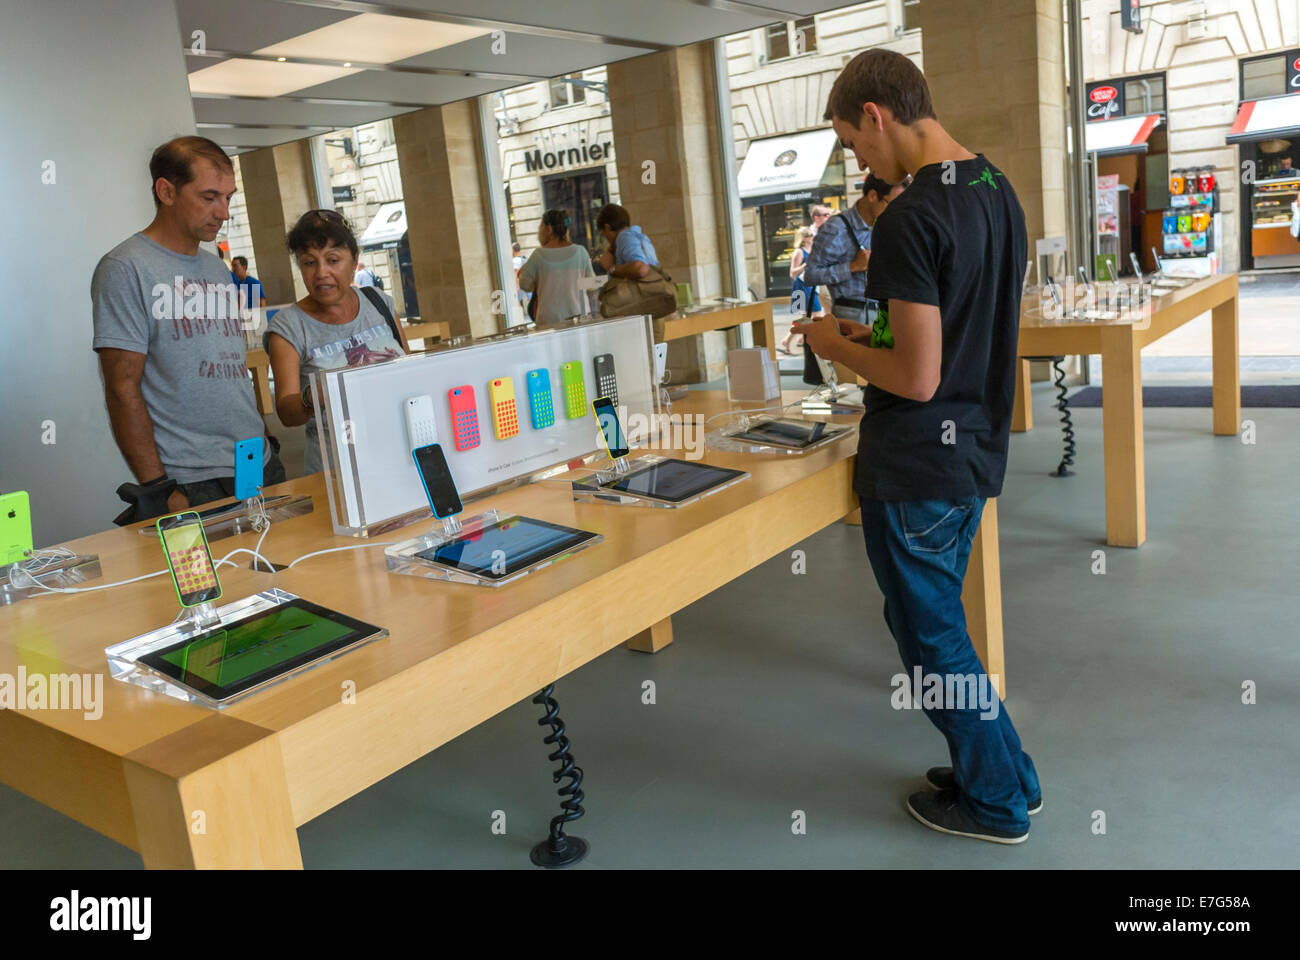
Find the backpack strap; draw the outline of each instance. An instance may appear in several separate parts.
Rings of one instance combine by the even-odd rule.
[[[359,289],[384,318],[397,344],[400,348],[403,342],[395,318],[389,308],[382,294],[372,287],[366,286]]]

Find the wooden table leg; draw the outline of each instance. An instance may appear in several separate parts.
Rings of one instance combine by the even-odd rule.
[[[275,411],[275,405],[270,386],[269,369],[269,361],[264,362],[259,358],[250,358],[248,365],[254,385],[256,402],[259,412],[263,415],[269,415]]]
[[[1144,445],[1140,348],[1129,325],[1104,326],[1101,332],[1106,530],[1106,542],[1112,546],[1139,547],[1146,539]]]
[[[975,536],[964,582],[962,596],[969,636],[986,671],[1002,699],[1007,697],[1004,656],[997,499],[989,499],[985,505],[980,525]]]
[[[1241,428],[1241,402],[1238,324],[1238,300],[1235,294],[1212,309],[1213,428],[1216,435],[1237,435]]]
[[[628,649],[640,652],[655,653],[667,646],[673,641],[673,635],[671,618],[666,618],[626,641],[624,645]]]
[[[147,869],[223,868],[302,869],[302,863],[279,741],[272,732],[228,717],[212,717],[123,757],[123,766],[136,826],[137,846]]]
[[[770,355],[775,362],[777,358],[776,349],[776,342],[773,313],[769,306],[762,318],[751,323],[754,346],[759,347],[767,347]]]
[[[1033,423],[1031,388],[1031,361],[1018,357],[1016,367],[1016,379],[1011,428],[1012,432],[1025,432],[1032,429]]]

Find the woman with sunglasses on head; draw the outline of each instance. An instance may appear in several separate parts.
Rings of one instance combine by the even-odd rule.
[[[295,260],[308,292],[300,301],[278,311],[269,323],[265,340],[275,381],[277,415],[285,426],[307,425],[304,474],[313,474],[323,469],[311,381],[315,372],[372,364],[399,358],[410,350],[395,316],[393,299],[371,286],[360,290],[352,285],[357,269],[358,243],[347,221],[334,210],[312,210],[302,216],[288,234],[285,244]]]
[[[537,234],[540,245],[518,271],[519,286],[525,292],[533,292],[536,305],[535,320],[540,325],[551,324],[591,312],[590,300],[580,281],[595,275],[588,250],[569,239],[570,219],[565,211],[552,209],[544,213]]]

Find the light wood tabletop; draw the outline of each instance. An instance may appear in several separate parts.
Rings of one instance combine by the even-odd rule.
[[[102,717],[91,720],[76,710],[0,709],[0,781],[141,853],[147,867],[302,867],[295,828],[618,645],[656,627],[663,633],[672,614],[848,514],[857,506],[852,487],[856,430],[807,456],[758,456],[708,450],[705,461],[749,470],[752,478],[677,511],[574,502],[565,484],[545,480],[465,505],[467,516],[493,507],[601,533],[605,541],[504,588],[482,588],[388,573],[381,545],[323,554],[275,574],[225,566],[220,569],[225,603],[273,586],[388,629],[389,636],[216,712],[107,678],[106,647],[170,622],[178,607],[167,575],[95,592],[37,597],[0,609],[0,673],[104,673]],[[991,674],[1003,674],[996,502],[989,502],[973,553],[965,593],[971,635]],[[283,564],[312,551],[366,543],[334,535],[321,475],[267,489],[312,495],[315,512],[274,524],[262,544],[263,555]],[[100,555],[104,584],[166,569],[158,543],[136,527],[102,532],[67,544],[79,553]],[[695,392],[671,412],[707,416],[727,408],[723,394]],[[215,541],[214,557],[256,544],[256,533]],[[427,520],[378,539],[387,543],[416,535]],[[862,616],[880,617],[874,605]]]
[[[1106,542],[1112,546],[1137,547],[1146,541],[1145,485],[1141,353],[1144,347],[1208,311],[1212,313],[1212,427],[1215,435],[1237,435],[1241,426],[1240,364],[1238,325],[1238,275],[1224,274],[1201,279],[1156,298],[1148,316],[1123,322],[1043,320],[1023,312],[1019,331],[1017,375],[1012,430],[1022,432],[1033,428],[1028,357],[1100,354],[1102,363],[1106,525]]]
[[[675,313],[660,321],[655,322],[657,341],[666,342],[710,331],[727,329],[749,323],[752,328],[754,346],[767,348],[774,360],[776,347],[772,305],[768,300],[756,302],[721,306],[715,309],[697,310],[687,313]],[[662,336],[659,330],[662,322]]]

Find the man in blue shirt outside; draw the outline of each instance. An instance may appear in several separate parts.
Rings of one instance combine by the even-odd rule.
[[[597,217],[597,226],[608,245],[608,250],[595,261],[611,276],[642,280],[652,268],[659,268],[659,263],[654,246],[639,226],[632,226],[628,211],[620,205],[611,203],[602,208]]]
[[[248,259],[242,255],[233,257],[232,262],[232,276],[238,288],[239,300],[241,309],[251,309],[259,307],[265,307],[266,303],[265,291],[259,280],[248,273]]]
[[[843,319],[870,324],[874,319],[874,305],[866,297],[867,273],[870,254],[872,228],[881,212],[903,190],[903,184],[893,185],[869,174],[864,181],[863,194],[855,204],[826,221],[817,231],[803,276],[809,286],[826,285],[833,300],[832,315]]]

